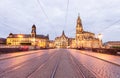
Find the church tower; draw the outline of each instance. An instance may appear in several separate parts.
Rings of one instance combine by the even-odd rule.
[[[80,15],[78,15],[77,23],[76,28],[76,34],[79,34],[83,32],[83,28],[81,18],[80,20]]]
[[[79,14],[78,16],[76,28],[76,40],[82,40],[83,36],[82,38],[83,29],[82,22]]]
[[[31,37],[36,37],[36,26],[34,25],[32,26]]]
[[[63,30],[62,32],[62,36],[65,36],[65,34]]]

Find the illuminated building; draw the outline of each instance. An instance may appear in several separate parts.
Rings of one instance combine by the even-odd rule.
[[[36,26],[34,25],[33,24],[31,34],[16,34],[10,33],[8,37],[7,38],[7,45],[18,45],[18,46],[22,45],[26,45],[39,46],[41,48],[47,48],[48,46],[49,36],[47,35],[48,36],[41,35],[37,35],[36,32]]]
[[[95,36],[95,34],[87,31],[84,31],[82,24],[82,22],[80,18],[80,16],[78,16],[76,28],[76,37],[74,38],[70,38],[66,37],[65,32],[64,34],[64,30],[61,36],[60,37],[56,37],[55,40],[55,47],[58,48],[101,48],[102,46],[102,40],[101,39],[102,35],[100,34],[99,34],[97,39]]]
[[[76,48],[76,42],[75,38],[69,38],[69,48]]]
[[[49,48],[55,48],[55,42],[52,40],[50,40],[49,43]]]
[[[120,41],[109,41],[104,44],[106,48],[118,48],[116,47],[120,48]]]
[[[66,37],[66,36],[63,30],[61,37],[60,35],[60,37],[56,37],[55,40],[55,47],[58,48],[67,48],[68,46],[68,39],[70,38]]]
[[[59,48],[102,48],[102,42],[101,38],[102,36],[100,33],[97,38],[96,36],[95,38],[95,34],[87,31],[84,31],[82,24],[82,22],[80,16],[78,16],[76,28],[76,34],[75,38],[69,38],[65,35],[64,31],[63,31],[61,36],[57,37],[56,37],[54,41],[49,41],[49,36],[39,35],[36,34],[36,26],[34,25],[33,24],[31,34],[13,34],[11,32],[7,38],[7,45],[27,45],[38,46],[42,48],[56,48],[54,47]]]
[[[76,35],[74,43],[75,41],[74,45],[76,42],[76,48],[101,48],[102,46],[102,40],[98,38],[95,37],[95,34],[90,32],[84,31],[82,24],[82,22],[80,18],[80,16],[78,16],[76,28]]]

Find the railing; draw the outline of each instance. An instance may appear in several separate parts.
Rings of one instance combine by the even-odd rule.
[[[116,55],[119,51],[120,53],[120,49],[112,49],[100,48],[78,48],[76,49],[83,50],[90,50],[94,52],[104,53]]]

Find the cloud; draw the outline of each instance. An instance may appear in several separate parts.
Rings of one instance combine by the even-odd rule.
[[[37,33],[40,34],[50,34],[50,39],[54,39],[57,36],[61,35],[62,30],[65,30],[66,35],[69,37],[75,37],[75,34],[76,20],[79,12],[80,14],[84,28],[86,31],[90,31],[96,33],[96,34],[101,33],[102,30],[116,21],[120,19],[120,4],[119,6],[120,0],[107,0],[109,1],[103,0],[70,0],[69,5],[68,15],[67,22],[65,22],[65,18],[67,6],[67,0],[51,0],[53,1],[47,0],[40,0],[40,5],[37,0],[0,0],[0,29],[4,29],[2,30],[0,30],[0,37],[7,37],[9,32],[18,33],[30,33],[32,24],[36,24],[37,28]],[[120,37],[115,35],[119,35],[120,31],[118,29],[120,24],[119,23],[114,25],[102,33],[105,35],[104,41],[115,40],[120,40]],[[41,5],[44,10],[46,14],[46,15],[44,13],[41,8]],[[47,14],[48,18],[46,17]],[[114,29],[114,31],[111,30]],[[108,34],[111,33],[113,34]],[[113,37],[114,35],[114,39]]]

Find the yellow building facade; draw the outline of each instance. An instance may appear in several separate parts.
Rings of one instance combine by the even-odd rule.
[[[34,25],[33,24],[31,34],[16,34],[10,33],[8,37],[7,38],[7,45],[14,45],[18,46],[23,45],[36,46],[40,47],[41,48],[47,48],[49,44],[48,41],[49,43],[49,36],[47,35],[48,36],[41,35],[37,35],[36,32],[36,26]]]
[[[84,31],[82,24],[82,22],[80,18],[80,16],[78,16],[76,27],[76,35],[74,43],[75,47],[76,46],[76,48],[98,48],[102,47],[102,41],[98,38],[95,37],[95,34],[87,31]],[[75,44],[76,44],[76,45],[75,45]]]
[[[78,16],[77,20],[76,24],[77,22],[76,27],[76,34],[75,38],[70,38],[66,37],[65,32],[64,34],[64,30],[61,36],[60,37],[56,37],[55,40],[55,47],[58,48],[101,48],[102,46],[102,40],[96,37],[95,38],[95,34],[91,32],[85,31],[84,30],[82,24],[82,22],[80,16]]]
[[[60,37],[56,37],[55,40],[55,47],[58,48],[67,48],[68,46],[69,40],[68,39],[70,38],[66,37],[66,36],[63,30],[61,37],[60,35]]]

